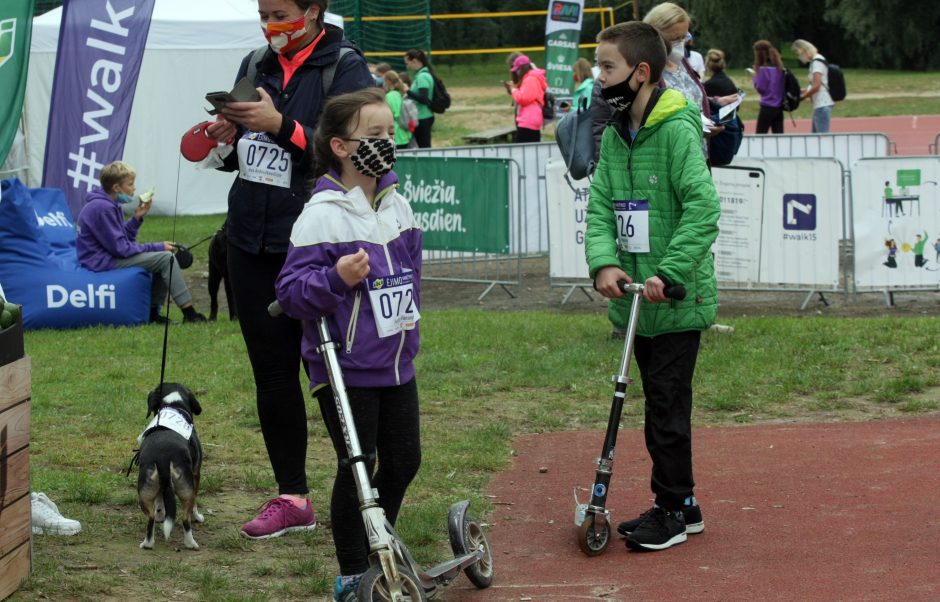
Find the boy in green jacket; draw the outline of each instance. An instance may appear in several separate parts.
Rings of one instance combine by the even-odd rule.
[[[686,541],[687,533],[701,533],[705,526],[694,493],[691,446],[692,379],[702,330],[714,323],[717,307],[717,291],[711,247],[718,235],[719,199],[701,149],[703,128],[698,107],[689,103],[681,93],[657,86],[669,51],[657,30],[639,21],[610,26],[598,35],[597,59],[603,96],[616,112],[603,134],[599,162],[591,188],[586,231],[586,257],[596,290],[610,299],[609,317],[614,326],[626,329],[631,305],[617,286],[619,280],[644,282],[644,297],[634,346],[645,397],[645,442],[653,463],[651,484],[655,505],[634,520],[621,522],[617,530],[626,537],[627,547],[636,550],[661,550]],[[684,301],[668,300],[664,295],[665,287],[682,284],[688,292]]]

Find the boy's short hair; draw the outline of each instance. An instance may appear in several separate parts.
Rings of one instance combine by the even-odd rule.
[[[646,62],[650,68],[650,81],[655,83],[659,81],[666,63],[666,58],[669,50],[665,41],[657,29],[650,25],[639,21],[630,21],[611,26],[601,31],[597,37],[598,43],[611,43],[616,45],[620,53],[626,60],[629,65],[635,67],[642,62]]]
[[[113,187],[128,178],[136,177],[136,172],[131,166],[121,161],[114,161],[104,166],[101,170],[99,179],[102,189],[109,194]]]

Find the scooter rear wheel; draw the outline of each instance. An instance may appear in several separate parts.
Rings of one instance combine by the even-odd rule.
[[[471,515],[464,514],[460,533],[449,532],[451,547],[455,556],[462,556],[483,547],[483,556],[479,561],[468,567],[464,571],[468,579],[479,589],[485,589],[491,585],[493,577],[493,561],[490,546],[481,526]]]
[[[604,526],[598,533],[595,529],[595,522],[596,516],[593,514],[588,514],[579,528],[578,544],[582,552],[589,556],[596,556],[604,552],[610,540],[610,523],[605,521]]]
[[[363,574],[357,590],[357,599],[362,602],[392,602],[392,598],[387,581],[381,566],[372,566]],[[412,571],[398,563],[397,568],[399,574],[401,591],[404,597],[404,602],[426,602],[427,598],[423,589]]]

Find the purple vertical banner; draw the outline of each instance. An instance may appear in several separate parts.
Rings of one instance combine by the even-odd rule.
[[[150,25],[155,0],[66,0],[63,7],[57,52],[44,161],[43,187],[59,188],[65,192],[73,216],[77,217],[86,195],[97,183],[102,165],[122,157],[138,76]]]

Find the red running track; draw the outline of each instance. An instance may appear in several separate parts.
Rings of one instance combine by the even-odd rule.
[[[940,489],[940,415],[912,420],[890,420],[852,423],[784,424],[696,429],[693,434],[698,497],[706,524],[705,532],[670,550],[651,553],[629,552],[617,534],[603,554],[592,558],[581,554],[577,544],[572,489],[579,486],[582,502],[592,482],[604,432],[570,432],[520,436],[514,442],[516,454],[510,469],[495,476],[488,490],[496,503],[488,536],[494,552],[495,581],[488,590],[476,590],[462,575],[441,596],[446,602],[563,601],[674,601],[828,600],[911,601],[940,600],[940,514],[936,498]],[[621,430],[608,503],[615,521],[631,518],[650,505],[649,464],[639,429]]]

